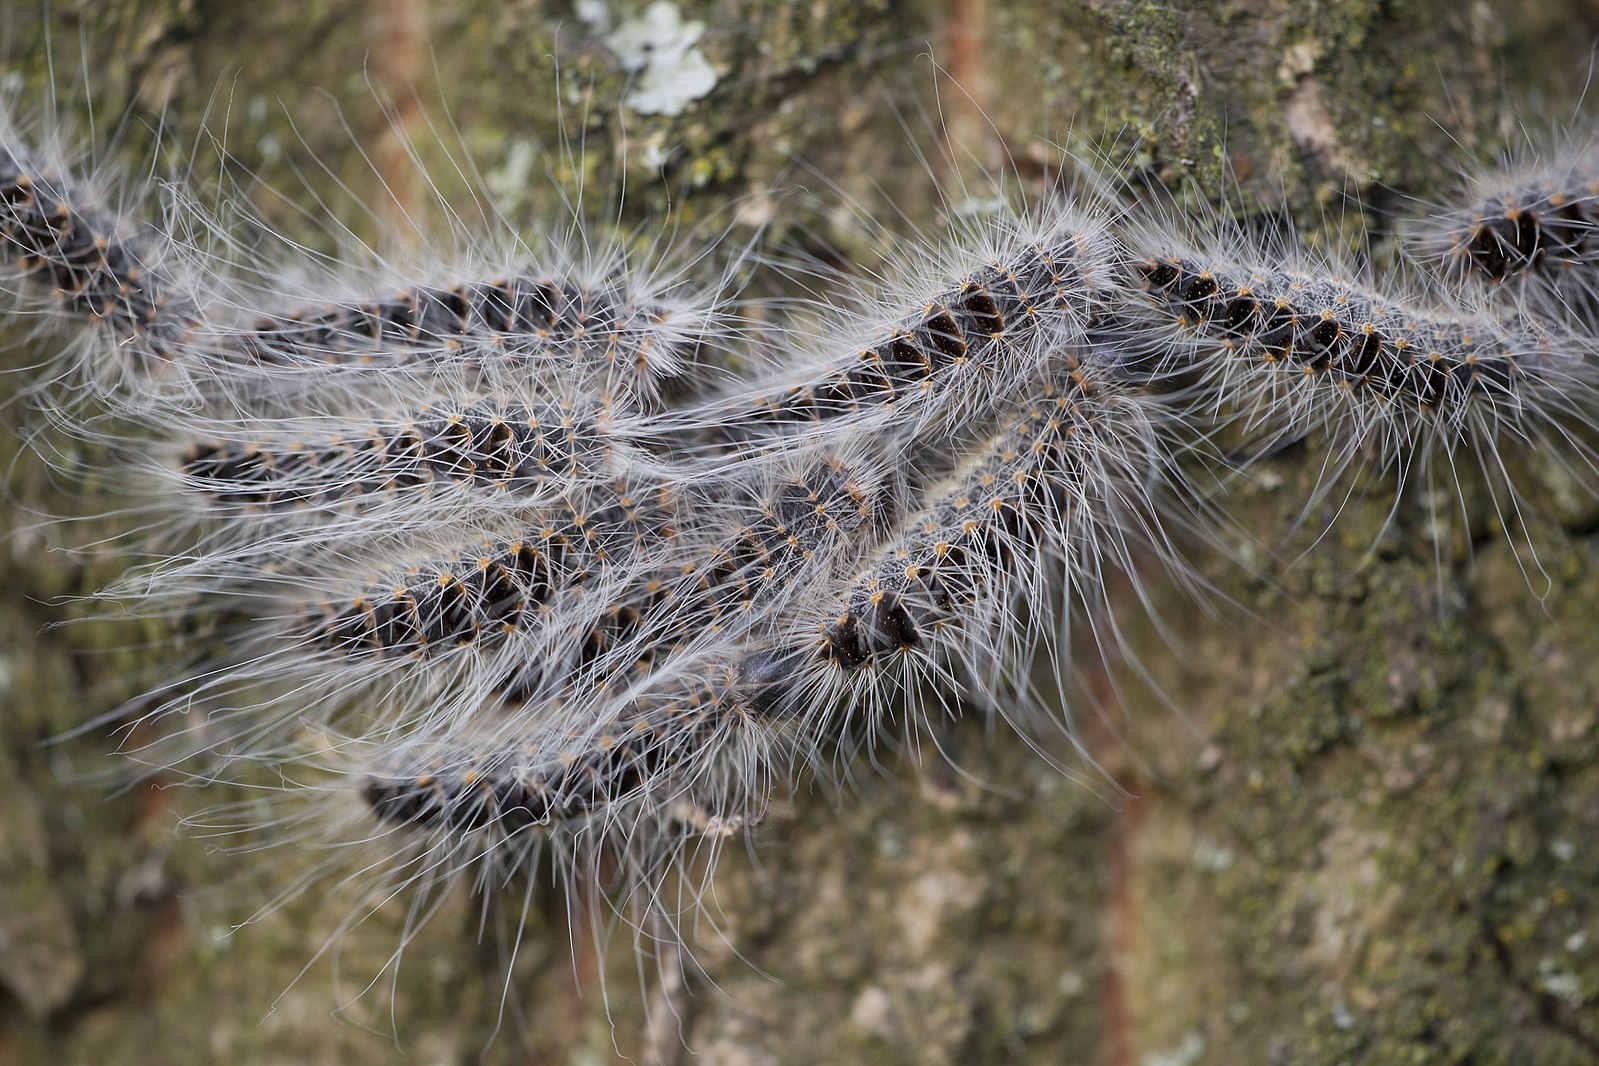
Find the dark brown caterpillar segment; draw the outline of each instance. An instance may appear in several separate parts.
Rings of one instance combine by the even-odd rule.
[[[316,646],[350,655],[419,655],[459,646],[493,647],[546,609],[559,593],[583,586],[603,568],[668,541],[677,534],[677,507],[669,490],[619,482],[605,491],[595,490],[568,501],[542,526],[529,529],[521,538],[404,569],[303,614],[300,629]]]
[[[1495,285],[1524,275],[1550,276],[1573,268],[1599,266],[1599,168],[1585,164],[1567,168],[1492,194],[1469,207],[1430,221],[1434,232],[1420,241],[1423,257],[1437,262],[1448,277],[1462,280],[1470,276]]]
[[[49,177],[21,147],[0,145],[0,253],[13,260],[23,278],[52,290],[66,310],[133,331],[143,350],[161,360],[172,359],[186,346],[199,321],[193,302],[176,293],[172,281],[155,263],[154,233],[119,233],[125,226],[113,213],[94,204],[89,194],[69,181]]]
[[[798,662],[762,652],[752,652],[677,682],[664,692],[636,698],[605,731],[562,738],[549,744],[497,745],[478,750],[459,748],[430,753],[401,752],[370,772],[362,784],[362,797],[381,821],[403,826],[509,834],[565,820],[581,818],[629,801],[664,802],[682,791],[671,786],[652,796],[651,789],[668,781],[678,786],[696,784],[695,779],[740,730],[771,719],[791,686]]]
[[[1018,419],[1002,431],[854,582],[840,611],[819,627],[821,657],[846,669],[866,667],[898,653],[927,648],[976,601],[1000,591],[993,586],[1016,568],[1034,566],[1038,547],[1064,540],[1085,498],[1093,496],[1089,470],[1099,463],[1108,445],[1102,440],[1106,415],[1118,400],[1079,363],[1045,389]]]
[[[565,655],[543,656],[520,666],[500,690],[508,702],[521,702],[570,683],[588,684],[597,665],[640,673],[711,633],[742,632],[823,574],[842,545],[871,541],[891,523],[890,494],[864,477],[857,464],[827,458],[775,486],[754,502],[749,520],[735,524],[706,554],[644,576],[575,635],[576,647]],[[607,661],[625,648],[625,661]]]
[[[420,287],[376,299],[329,304],[321,308],[260,318],[239,345],[248,360],[265,364],[319,363],[398,364],[418,359],[444,359],[468,346],[492,346],[499,355],[514,358],[565,352],[601,364],[590,369],[614,369],[649,380],[662,377],[661,367],[673,365],[672,348],[690,346],[680,313],[664,305],[640,300],[614,284],[591,285],[567,280],[519,276],[479,282]]]
[[[745,443],[782,430],[818,424],[885,405],[910,402],[962,386],[974,406],[993,399],[986,391],[1005,369],[1025,368],[1041,354],[1027,345],[1062,345],[1073,315],[1087,322],[1103,254],[1088,236],[1064,228],[1044,242],[1031,243],[1006,262],[991,263],[970,274],[955,287],[931,297],[917,313],[901,320],[888,334],[859,349],[853,357],[827,365],[817,376],[774,392],[740,399],[731,415],[719,406],[707,411],[725,444]]]
[[[1229,269],[1191,257],[1150,257],[1134,266],[1137,279],[1160,314],[1193,335],[1217,343],[1227,357],[1333,382],[1357,394],[1372,396],[1410,408],[1458,411],[1475,398],[1508,399],[1529,376],[1538,374],[1552,350],[1556,337],[1535,322],[1514,329],[1494,320],[1428,312],[1387,301],[1345,282],[1267,271]]]
[[[803,571],[808,561],[823,558],[838,542],[850,540],[887,525],[890,518],[886,494],[863,479],[858,466],[839,459],[828,459],[815,464],[763,496],[758,504],[759,518],[735,529],[720,550],[714,567],[724,582],[719,592],[733,593],[739,601],[754,601],[775,596]]]
[[[852,540],[887,522],[882,495],[867,484],[853,464],[830,458],[783,482],[756,501],[753,520],[735,525],[703,558],[641,583],[626,599],[612,606],[589,632],[574,668],[584,669],[610,648],[648,634],[641,646],[645,662],[655,661],[680,644],[710,631],[725,628],[737,617],[780,603],[795,587],[827,561],[838,544]]]
[[[606,428],[609,411],[601,405],[542,404],[528,405],[487,400],[468,405],[439,406],[393,424],[375,426],[362,436],[339,436],[284,443],[208,442],[191,446],[181,468],[191,486],[223,503],[279,508],[415,492],[438,482],[501,488],[515,493],[531,493],[546,485],[557,485],[607,470],[616,444]]]

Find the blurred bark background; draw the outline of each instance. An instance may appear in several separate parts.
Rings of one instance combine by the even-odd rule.
[[[94,514],[110,506],[99,484],[63,483],[12,437],[0,563],[0,1063],[608,1062],[620,1054],[712,1063],[966,1063],[1011,1061],[1160,1066],[1212,1063],[1593,1063],[1599,1053],[1599,508],[1552,457],[1528,456],[1517,472],[1541,510],[1507,536],[1481,492],[1459,508],[1406,505],[1386,528],[1391,485],[1355,496],[1330,534],[1296,565],[1242,566],[1199,544],[1194,559],[1215,588],[1208,613],[1153,572],[1145,579],[1164,634],[1136,610],[1123,611],[1133,669],[1088,674],[1082,737],[1125,797],[1086,767],[1083,784],[1063,777],[1007,730],[963,719],[938,737],[963,770],[885,750],[886,775],[861,762],[843,800],[807,787],[718,870],[721,927],[692,944],[704,972],[674,994],[683,1040],[669,1024],[647,1051],[636,965],[625,938],[602,959],[579,940],[574,962],[561,908],[546,898],[531,916],[502,1029],[499,949],[479,940],[477,903],[463,892],[409,945],[395,981],[358,993],[397,945],[404,909],[387,906],[299,976],[345,916],[311,893],[259,923],[233,930],[264,897],[242,859],[173,832],[178,818],[230,798],[217,788],[111,791],[81,779],[108,763],[106,732],[45,743],[140,691],[169,658],[153,648],[188,629],[119,621],[51,628],[86,612],[63,599],[102,587],[125,565],[114,549],[60,552],[100,542],[116,519],[49,527],[38,515]],[[233,167],[319,211],[299,177],[367,240],[390,240],[376,173],[419,202],[381,97],[444,181],[426,123],[448,120],[514,220],[538,218],[533,148],[570,141],[593,182],[626,180],[628,219],[674,210],[686,226],[728,215],[770,224],[769,239],[870,260],[883,250],[836,205],[847,194],[892,229],[938,217],[937,177],[916,155],[941,129],[977,162],[1035,178],[1055,165],[1068,132],[1160,177],[1197,204],[1227,194],[1231,211],[1291,214],[1312,238],[1336,244],[1451,186],[1457,171],[1528,126],[1592,132],[1580,103],[1599,17],[1591,2],[1418,0],[1004,3],[999,0],[683,0],[652,5],[614,0],[366,0],[244,5],[218,0],[65,0],[0,8],[5,87],[37,111],[54,87],[80,132],[134,110],[111,155],[148,170],[155,122],[166,123],[154,173],[183,168],[202,189],[216,174],[223,132]],[[1316,444],[1263,465],[1227,502],[1244,527],[1291,560],[1310,547],[1335,504],[1293,529],[1319,458]],[[258,211],[316,241],[319,228],[263,192]],[[15,403],[6,417],[19,434],[38,419]],[[41,350],[19,343],[8,361],[28,366]]]

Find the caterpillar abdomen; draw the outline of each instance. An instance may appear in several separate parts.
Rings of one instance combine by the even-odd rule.
[[[174,358],[188,345],[198,324],[198,313],[191,299],[184,295],[160,263],[162,248],[152,233],[128,232],[133,226],[94,202],[94,197],[69,178],[54,178],[19,145],[0,145],[0,249],[13,263],[21,280],[53,295],[65,312],[102,322],[137,341],[136,349],[157,363]]]
[[[608,428],[613,415],[608,405],[593,403],[532,405],[487,399],[465,404],[444,404],[419,410],[402,419],[377,424],[358,434],[346,432],[254,441],[221,440],[194,444],[183,459],[181,471],[188,485],[220,502],[268,509],[361,500],[393,499],[399,493],[416,500],[441,484],[501,490],[530,499],[620,471],[619,444]]]
[[[800,380],[715,399],[706,409],[705,421],[716,427],[723,444],[774,444],[784,436],[811,429],[829,433],[829,423],[865,418],[880,422],[885,430],[935,431],[963,418],[981,424],[992,407],[1053,356],[1078,350],[1108,282],[1112,247],[1101,226],[1069,212],[1032,238],[1003,234],[990,262],[965,276],[957,285],[925,299],[918,310],[879,333],[835,337],[826,359],[791,373]]]
[[[1140,495],[1139,483],[1159,468],[1145,419],[1132,400],[1089,364],[1071,361],[1067,372],[1042,385],[1022,415],[989,440],[878,553],[874,563],[856,576],[837,613],[820,627],[819,644],[822,658],[849,671],[884,663],[900,653],[939,651],[952,627],[975,633],[994,627],[1011,628],[1003,616],[1011,591],[1037,578],[1042,559],[1066,563],[1069,582],[1090,584],[1097,579],[1098,554],[1108,551],[1123,510]],[[1136,469],[1140,452],[1151,468]]]
[[[1567,280],[1578,281],[1599,266],[1599,162],[1589,151],[1576,158],[1479,182],[1484,189],[1471,203],[1437,212],[1418,226],[1411,243],[1419,257],[1452,283],[1498,286],[1524,281],[1551,288]]]
[[[708,642],[728,647],[745,641],[749,633],[815,593],[812,584],[839,569],[839,560],[863,551],[890,522],[894,493],[866,464],[830,456],[772,481],[748,500],[707,503],[715,517],[682,550],[640,557],[640,565],[606,585],[606,593],[572,615],[567,627],[548,630],[536,653],[517,665],[501,690],[514,701],[567,698],[574,690],[613,685],[618,677],[659,668],[683,650]]]
[[[558,596],[579,588],[602,573],[671,540],[676,534],[676,510],[670,490],[619,484],[611,491],[572,501],[518,538],[486,544],[449,558],[419,562],[389,576],[365,582],[303,615],[301,628],[317,646],[351,655],[413,655],[470,644],[484,649],[501,643],[547,609]]]
[[[520,739],[515,720],[501,726],[501,736],[477,746],[403,747],[367,771],[360,794],[379,819],[394,824],[473,833],[488,830],[504,835],[590,816],[616,818],[619,805],[637,802],[649,814],[660,815],[676,797],[687,795],[720,808],[747,810],[762,799],[747,783],[718,782],[710,765],[743,730],[771,730],[773,713],[792,675],[773,666],[780,660],[761,652],[746,652],[688,670],[674,681],[635,697],[591,728],[555,731],[531,721]]]
[[[243,359],[264,365],[351,364],[378,367],[459,359],[468,361],[505,360],[559,372],[562,363],[581,372],[595,373],[646,389],[667,386],[686,373],[699,332],[707,325],[702,311],[650,301],[613,282],[587,283],[568,278],[514,276],[486,281],[418,287],[383,298],[335,303],[313,310],[287,312],[258,319],[235,342]]]
[[[1273,373],[1290,390],[1295,376],[1312,385],[1331,384],[1376,414],[1431,411],[1458,423],[1476,406],[1517,406],[1524,389],[1549,375],[1564,373],[1560,330],[1534,321],[1512,325],[1487,316],[1409,306],[1336,279],[1275,271],[1231,268],[1193,257],[1163,256],[1143,260],[1135,266],[1152,303],[1171,324],[1193,338],[1218,346],[1225,373]],[[1285,413],[1331,421],[1338,401],[1330,397],[1287,404]]]

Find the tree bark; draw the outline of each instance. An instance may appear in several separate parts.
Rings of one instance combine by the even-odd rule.
[[[1295,528],[1329,445],[1314,441],[1264,462],[1224,498],[1239,529],[1187,548],[1210,587],[1197,597],[1152,569],[1138,576],[1150,607],[1118,588],[1122,644],[1112,668],[1079,643],[1079,736],[1097,766],[1056,745],[1074,778],[977,713],[938,725],[937,742],[854,760],[841,790],[805,784],[744,846],[728,846],[684,982],[660,982],[624,933],[602,954],[569,930],[556,893],[538,893],[505,993],[501,949],[470,893],[456,892],[408,946],[391,984],[362,988],[396,948],[407,914],[391,903],[352,930],[318,889],[236,931],[266,897],[241,858],[173,825],[236,795],[150,783],[119,792],[92,778],[117,740],[99,728],[51,742],[162,678],[196,621],[67,623],[127,562],[106,540],[120,520],[44,525],[37,516],[97,514],[116,507],[115,486],[52,476],[33,450],[8,440],[9,499],[0,584],[0,772],[8,782],[0,828],[0,1062],[601,1062],[617,1057],[726,1063],[1590,1063],[1599,1052],[1599,505],[1553,454],[1518,457],[1516,474],[1536,508],[1507,516],[1474,487],[1460,506],[1393,505],[1392,483],[1330,497]],[[25,109],[59,94],[59,122],[135,116],[107,152],[115,163],[165,173],[180,165],[198,189],[228,175],[268,221],[327,245],[323,209],[396,257],[408,255],[378,180],[392,177],[397,202],[426,210],[391,123],[409,132],[445,196],[463,202],[446,150],[470,155],[517,224],[551,213],[547,183],[524,163],[538,145],[605,200],[626,184],[622,214],[749,236],[873,264],[888,238],[857,223],[865,211],[892,233],[931,228],[958,186],[937,138],[1036,191],[1067,136],[1117,169],[1157,175],[1190,209],[1291,217],[1310,241],[1333,247],[1386,231],[1411,198],[1440,196],[1519,120],[1537,129],[1573,115],[1599,19],[1593,4],[1244,0],[1176,5],[1100,0],[1090,3],[682,0],[714,82],[700,97],[651,99],[605,31],[644,17],[644,5],[330,0],[293,5],[106,0],[39,12],[7,8],[0,41]],[[13,365],[33,365],[47,341],[19,341]],[[296,860],[274,853],[270,881],[291,882]]]

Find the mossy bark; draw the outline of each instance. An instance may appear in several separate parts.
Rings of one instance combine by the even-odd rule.
[[[301,976],[346,917],[314,892],[235,932],[264,895],[236,872],[247,861],[172,832],[178,817],[230,799],[217,788],[111,790],[88,780],[114,742],[104,729],[50,742],[147,687],[196,623],[101,621],[58,628],[124,564],[105,539],[118,520],[41,526],[37,515],[91,514],[114,506],[103,485],[53,478],[31,450],[12,442],[0,582],[0,770],[8,781],[0,826],[0,1062],[607,1061],[621,1053],[710,1062],[1588,1063],[1599,1048],[1599,516],[1556,456],[1525,456],[1516,474],[1539,509],[1508,515],[1477,489],[1458,508],[1411,497],[1394,513],[1391,484],[1334,494],[1299,524],[1325,444],[1270,459],[1225,500],[1241,531],[1189,551],[1213,588],[1198,601],[1153,571],[1140,576],[1160,627],[1141,608],[1121,611],[1123,667],[1085,670],[1081,736],[1101,767],[1068,779],[1009,731],[974,716],[947,724],[922,753],[879,751],[887,775],[858,759],[845,796],[805,787],[716,873],[716,932],[690,939],[700,969],[679,989],[640,980],[627,936],[602,957],[569,938],[557,899],[538,899],[503,996],[501,954],[463,891],[409,944],[392,984],[362,990],[398,943],[405,911],[383,906]],[[1599,19],[1591,4],[1235,0],[1183,5],[723,0],[683,3],[716,79],[705,95],[647,115],[604,30],[641,15],[643,6],[472,2],[427,9],[400,0],[294,5],[107,1],[4,14],[6,69],[35,108],[53,77],[61,115],[81,124],[86,85],[101,124],[134,107],[112,155],[149,164],[155,114],[165,115],[156,171],[182,165],[201,187],[227,168],[272,223],[306,230],[299,174],[368,241],[386,240],[377,179],[390,133],[374,95],[389,94],[435,176],[451,175],[402,86],[445,101],[468,153],[520,223],[546,208],[524,175],[529,147],[571,144],[555,162],[607,195],[627,179],[626,219],[671,211],[683,226],[766,225],[764,238],[869,261],[886,239],[828,206],[849,197],[893,232],[936,219],[952,174],[917,154],[946,130],[981,162],[1030,178],[1057,165],[1067,133],[1120,167],[1155,172],[1186,202],[1292,215],[1309,240],[1344,244],[1406,201],[1445,190],[1468,150],[1493,145],[1510,116],[1570,115]],[[681,1016],[644,1036],[644,998]],[[200,127],[227,132],[226,168]],[[11,361],[28,366],[44,349],[31,341]]]

